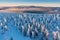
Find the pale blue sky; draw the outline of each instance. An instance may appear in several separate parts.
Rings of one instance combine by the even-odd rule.
[[[0,0],[0,3],[60,3],[60,0]]]

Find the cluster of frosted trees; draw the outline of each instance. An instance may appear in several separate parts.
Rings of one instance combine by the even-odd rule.
[[[19,30],[22,33],[22,35],[24,35],[25,37],[28,37],[35,40],[36,39],[36,40],[60,40],[60,25],[59,24],[60,24],[60,14],[27,14],[27,13],[26,14],[25,13],[24,14],[8,14],[8,15],[3,15],[2,17],[0,17],[0,29],[1,29],[1,33],[4,35],[8,31],[8,27],[9,25],[8,24],[10,24],[12,26],[13,24],[14,28],[16,28],[16,30]],[[3,16],[5,16],[3,17]],[[7,25],[8,25],[8,26]],[[12,39],[13,40],[13,39]]]
[[[27,37],[33,38],[37,40],[60,40],[60,31],[59,33],[60,29],[60,26],[59,28],[60,25],[58,24],[60,24],[59,20],[60,22],[60,15],[58,14],[34,14],[26,15],[27,14],[23,15],[25,18],[25,20],[21,15],[23,22],[24,20],[24,25],[21,26],[21,29],[20,29],[24,36],[29,36]]]

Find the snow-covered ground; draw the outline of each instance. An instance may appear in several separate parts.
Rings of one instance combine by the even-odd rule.
[[[32,13],[12,13],[6,12],[8,13],[2,12],[0,12],[0,40],[52,40],[56,38],[58,40],[59,40],[60,35],[59,30],[60,32],[60,14],[45,14],[47,13],[43,14],[42,13],[40,14],[34,13],[36,14]],[[57,38],[57,36],[58,36],[58,37]]]

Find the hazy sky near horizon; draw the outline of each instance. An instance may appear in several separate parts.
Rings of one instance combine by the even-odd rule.
[[[60,3],[60,0],[0,0],[0,3]]]
[[[28,4],[32,5],[45,6],[50,6],[57,7],[55,6],[60,7],[60,0],[0,0],[0,7],[3,6],[10,6],[23,5],[30,5]]]

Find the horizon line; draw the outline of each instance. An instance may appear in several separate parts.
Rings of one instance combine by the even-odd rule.
[[[38,6],[49,7],[60,7],[60,3],[52,3],[54,4],[50,3],[46,4],[48,3],[38,3],[34,4],[36,3],[30,4],[26,4],[28,3],[23,4],[25,3],[21,4],[9,4],[11,3],[5,4],[1,4],[0,2],[0,7],[9,6]]]

